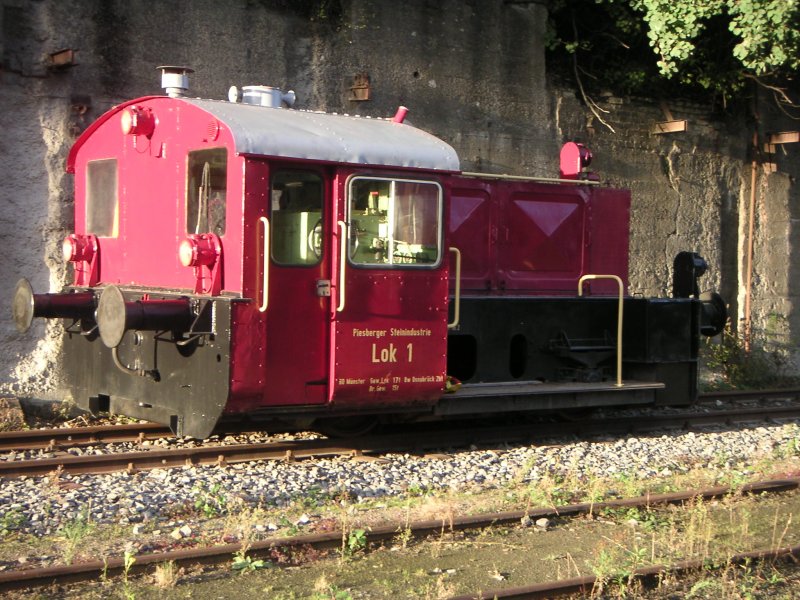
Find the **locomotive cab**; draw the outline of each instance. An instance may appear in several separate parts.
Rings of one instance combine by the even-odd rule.
[[[458,170],[458,159],[450,146],[402,122],[321,114],[262,105],[256,92],[245,102],[223,102],[172,97],[145,97],[119,106],[106,113],[79,138],[69,155],[68,170],[75,173],[76,232],[69,238],[92,252],[71,252],[74,282],[58,295],[37,295],[23,285],[15,303],[22,328],[35,316],[66,319],[62,369],[76,403],[94,411],[105,410],[169,424],[177,434],[205,438],[224,416],[265,414],[289,420],[429,406],[441,395],[444,386],[447,321],[447,253],[444,247],[444,194],[440,176]]]

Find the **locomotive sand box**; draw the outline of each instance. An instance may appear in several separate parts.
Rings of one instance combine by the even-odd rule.
[[[232,88],[228,102],[187,98],[188,68],[161,67],[167,96],[150,96],[126,102],[105,113],[80,136],[69,154],[67,170],[75,175],[75,232],[63,241],[64,258],[74,266],[74,282],[59,293],[36,295],[24,279],[14,293],[13,312],[18,329],[26,331],[34,317],[64,319],[61,373],[77,404],[93,411],[112,411],[169,425],[177,435],[207,437],[221,420],[237,417],[274,420],[331,430],[379,420],[441,418],[459,415],[633,404],[687,404],[695,400],[699,336],[718,334],[727,319],[724,301],[715,293],[700,294],[697,281],[707,268],[697,253],[683,252],[676,256],[672,298],[627,297],[630,192],[601,186],[586,170],[591,156],[580,144],[567,143],[562,151],[560,178],[544,179],[460,172],[458,155],[447,143],[406,123],[403,107],[391,120],[292,110],[293,94],[262,86]]]

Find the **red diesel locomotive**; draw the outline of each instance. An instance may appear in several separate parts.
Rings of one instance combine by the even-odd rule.
[[[404,108],[392,119],[365,118],[282,108],[289,95],[269,87],[232,88],[230,102],[185,98],[186,70],[163,68],[168,95],[144,97],[116,106],[98,119],[77,140],[68,157],[67,170],[75,175],[75,232],[63,241],[64,258],[74,266],[74,282],[58,294],[34,294],[26,279],[19,282],[13,300],[14,321],[23,332],[37,316],[64,320],[61,376],[77,404],[92,411],[110,411],[169,425],[176,434],[206,438],[221,420],[240,416],[329,429],[374,420],[439,418],[458,415],[648,403],[687,404],[695,399],[699,335],[718,333],[726,319],[724,302],[715,294],[699,295],[696,280],[707,268],[698,254],[682,253],[676,258],[673,298],[654,299],[627,297],[629,192],[600,186],[583,172],[589,153],[576,143],[564,146],[561,179],[539,180],[461,172],[456,152],[442,140],[404,123]]]

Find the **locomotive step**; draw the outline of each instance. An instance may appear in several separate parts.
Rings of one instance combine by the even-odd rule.
[[[638,404],[655,404],[657,392],[665,388],[665,384],[660,382],[647,382],[628,380],[620,388],[614,381],[602,382],[571,382],[553,383],[531,382],[509,382],[464,384],[455,393],[444,395],[435,413],[442,415],[451,415],[464,414],[484,410],[490,405],[492,412],[509,412],[535,410],[561,410],[580,407],[595,407]]]

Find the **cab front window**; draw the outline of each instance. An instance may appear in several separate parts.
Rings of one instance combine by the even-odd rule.
[[[356,177],[350,181],[348,207],[349,232],[348,237],[348,255],[352,264],[370,266],[431,267],[438,265],[441,259],[442,219],[442,191],[438,183],[427,181],[386,178]]]

